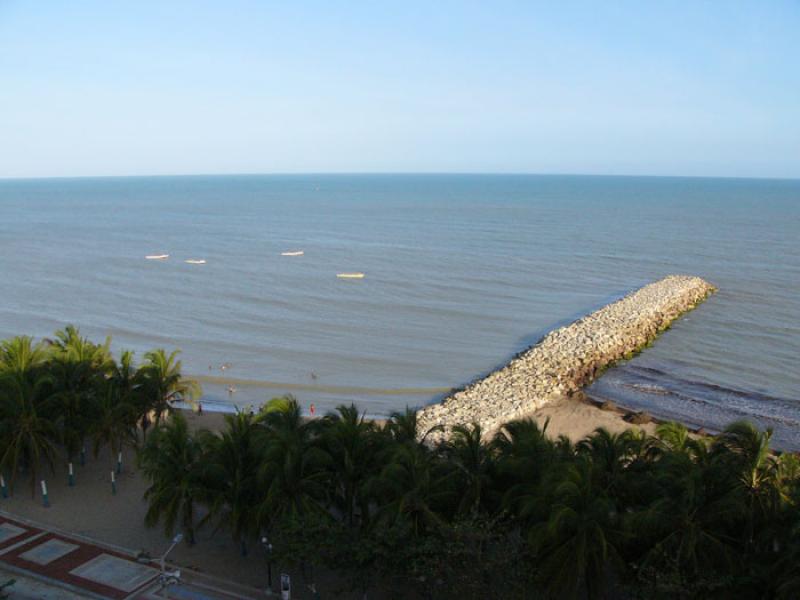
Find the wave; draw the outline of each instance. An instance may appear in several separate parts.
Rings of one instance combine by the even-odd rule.
[[[587,390],[590,396],[598,397],[602,394],[623,405],[628,404],[643,407],[657,415],[678,420],[687,420],[687,416],[695,423],[712,429],[738,419],[754,420],[765,426],[774,426],[781,429],[779,437],[795,438],[800,427],[800,401],[750,390],[724,386],[709,382],[684,378],[656,367],[627,364],[607,373]]]
[[[685,379],[657,368],[637,365],[626,365],[619,368],[618,372],[625,374],[630,373],[642,379],[653,383],[655,387],[670,386],[662,389],[667,393],[680,394],[679,388],[694,390],[710,394],[768,403],[778,403],[797,406],[797,401],[752,390],[746,390],[724,386],[705,381]],[[626,385],[644,388],[647,384],[639,383],[626,383]]]

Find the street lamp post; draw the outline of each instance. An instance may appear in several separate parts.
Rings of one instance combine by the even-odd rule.
[[[268,591],[271,595],[272,591],[272,565],[271,561],[272,553],[272,544],[268,540],[267,536],[263,536],[261,540],[262,544],[265,549],[267,557],[268,579]]]
[[[168,549],[161,558],[160,563],[161,571],[162,575],[166,573],[166,558],[170,552],[174,549],[176,545],[180,543],[183,539],[183,533],[178,533],[173,539],[172,543]]]

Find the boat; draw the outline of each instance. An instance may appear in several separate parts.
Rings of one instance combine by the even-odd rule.
[[[166,260],[169,256],[169,254],[160,254],[158,255],[149,255],[144,257],[148,260]]]
[[[290,251],[282,252],[281,255],[284,256],[300,256],[304,255],[304,251],[300,250],[298,251]]]
[[[348,272],[344,273],[338,273],[336,278],[347,279],[363,279],[365,276],[365,274],[360,272]]]
[[[196,265],[202,264],[206,264],[207,261],[204,259],[188,259],[184,261],[184,262],[188,264],[198,264]]]

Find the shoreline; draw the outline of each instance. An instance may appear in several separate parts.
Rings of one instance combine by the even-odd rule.
[[[564,396],[553,400],[545,406],[519,418],[532,418],[540,425],[544,425],[545,420],[549,419],[547,435],[554,438],[565,434],[574,444],[600,427],[604,427],[614,434],[629,429],[641,429],[652,436],[659,424],[672,421],[654,416],[647,412],[635,410],[609,401],[596,398],[583,392],[579,392],[570,396]],[[185,417],[193,429],[207,428],[213,432],[219,431],[224,425],[224,415],[233,415],[235,411],[204,410],[202,414],[189,407],[175,406]],[[365,415],[366,420],[382,426],[389,420],[388,416]],[[713,432],[684,423],[692,435],[712,435]],[[313,417],[306,413],[302,417],[306,420],[323,418],[327,413],[318,413]],[[635,423],[628,419],[642,418],[647,422]]]

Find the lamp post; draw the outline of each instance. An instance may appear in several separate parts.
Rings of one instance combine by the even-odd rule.
[[[182,533],[177,533],[173,539],[171,544],[167,550],[162,556],[160,560],[160,573],[159,577],[162,587],[165,587],[172,584],[178,583],[180,579],[180,569],[173,572],[167,573],[166,568],[166,559],[170,552],[182,541],[184,537]]]
[[[267,557],[268,581],[268,594],[272,595],[272,565],[271,561],[272,553],[272,545],[266,536],[263,536],[261,540],[263,546],[264,546]]]
[[[178,532],[173,539],[171,544],[168,549],[161,558],[160,561],[161,572],[164,573],[166,570],[165,562],[168,555],[175,547],[178,544],[183,540],[183,534]]]

